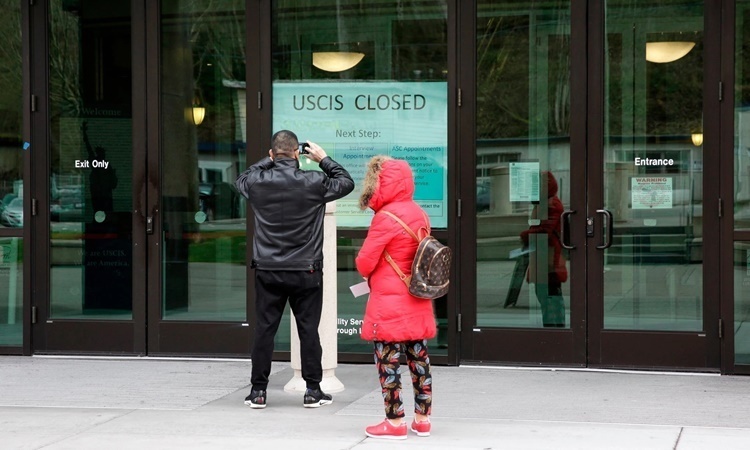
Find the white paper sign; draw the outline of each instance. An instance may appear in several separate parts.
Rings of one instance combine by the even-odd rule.
[[[632,209],[668,209],[673,207],[673,199],[672,178],[668,177],[633,177],[631,180],[631,199]]]
[[[510,173],[509,180],[510,186],[509,193],[511,202],[538,202],[540,199],[540,162],[511,162],[509,165]]]

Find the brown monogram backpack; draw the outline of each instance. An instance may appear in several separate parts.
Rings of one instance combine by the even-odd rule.
[[[405,275],[387,252],[383,255],[405,284],[413,296],[426,299],[433,299],[443,296],[448,292],[452,254],[451,249],[441,243],[429,234],[429,230],[422,228],[417,231],[424,235],[421,238],[400,219],[389,211],[382,211],[399,223],[419,244],[412,264],[410,277]]]

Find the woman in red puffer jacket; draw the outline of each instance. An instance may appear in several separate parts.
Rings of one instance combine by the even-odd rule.
[[[548,258],[547,267],[537,262],[535,257],[531,257],[527,273],[527,281],[535,284],[535,290],[538,300],[541,305],[543,327],[565,327],[566,319],[564,300],[562,294],[562,283],[567,282],[568,274],[559,232],[560,228],[561,218],[564,208],[562,203],[558,196],[558,184],[551,171],[542,172],[542,176],[546,178],[547,197],[546,208],[546,214],[540,214],[539,209],[546,207],[536,204],[532,210],[531,219],[538,219],[540,215],[547,217],[538,221],[539,223],[522,232],[520,236],[525,247],[529,247],[530,239],[533,235],[535,245],[542,245],[546,241]]]
[[[426,213],[412,200],[415,188],[412,171],[407,162],[380,155],[372,158],[368,164],[360,200],[361,209],[371,208],[375,212],[366,238],[356,260],[356,266],[359,273],[368,280],[370,291],[365,313],[361,338],[374,342],[376,364],[378,369],[385,406],[386,421],[366,428],[366,435],[378,438],[405,439],[407,434],[399,373],[399,357],[402,352],[406,354],[415,394],[415,417],[410,429],[420,436],[429,436],[432,395],[432,378],[426,340],[435,336],[436,328],[432,302],[412,296],[394,269],[384,258],[384,251],[388,253],[404,274],[409,275],[418,243],[397,221],[382,212],[387,211],[398,217],[416,233],[422,227],[429,233],[430,225]]]

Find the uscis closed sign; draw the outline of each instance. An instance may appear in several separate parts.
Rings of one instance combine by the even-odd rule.
[[[375,155],[382,154],[408,161],[413,171],[415,180],[415,201],[428,212],[433,227],[442,228],[447,226],[447,83],[441,81],[431,82],[355,82],[347,83],[316,83],[274,82],[273,130],[289,129],[296,133],[301,141],[309,140],[320,144],[328,154],[347,169],[355,181],[355,191],[337,202],[336,213],[338,225],[348,227],[365,227],[369,225],[372,213],[358,209],[358,200],[367,162]],[[317,169],[317,165],[308,163],[301,157],[301,168],[309,170]]]

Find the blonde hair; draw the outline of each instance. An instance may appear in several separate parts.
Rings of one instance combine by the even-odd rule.
[[[382,166],[385,162],[394,159],[386,155],[377,155],[372,157],[368,163],[363,184],[362,194],[360,195],[359,204],[360,209],[365,210],[369,207],[369,203],[378,185],[379,175],[382,169]]]

